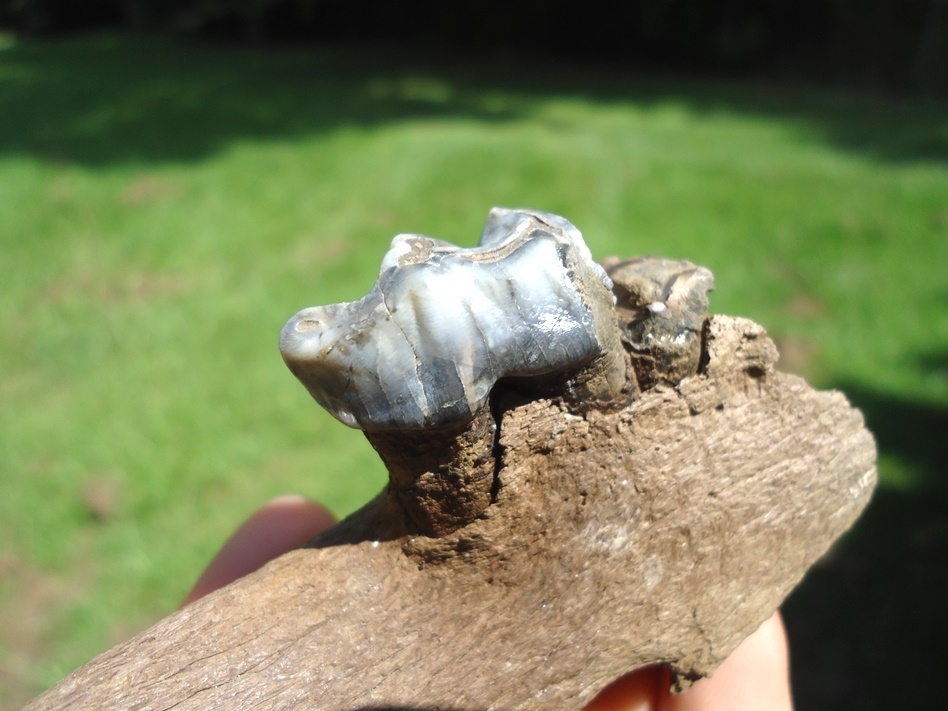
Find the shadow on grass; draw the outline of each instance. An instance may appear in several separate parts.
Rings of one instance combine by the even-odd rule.
[[[898,399],[845,382],[840,387],[863,412],[878,441],[881,459],[905,463],[919,478],[903,487],[881,486],[861,519],[840,545],[815,568],[784,605],[791,645],[795,697],[799,709],[841,709],[937,708],[944,694],[937,687],[945,658],[944,643],[948,636],[948,488],[948,410]],[[944,367],[945,355],[927,360]]]
[[[948,106],[935,103],[750,84],[687,81],[608,68],[559,65],[538,59],[494,60],[439,56],[408,49],[288,47],[267,50],[185,44],[158,37],[101,36],[44,42],[22,41],[0,52],[0,153],[23,154],[93,166],[127,161],[154,162],[196,160],[239,139],[294,138],[346,126],[366,126],[429,117],[460,117],[491,121],[512,120],[529,113],[532,102],[545,99],[575,99],[646,107],[670,103],[698,113],[737,113],[789,122],[817,138],[880,160],[948,161]],[[496,102],[498,93],[512,100]]]

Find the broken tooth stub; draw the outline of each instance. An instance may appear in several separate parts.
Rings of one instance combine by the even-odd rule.
[[[304,309],[291,318],[282,329],[279,348],[287,365],[317,401],[344,424],[370,431],[439,427],[468,420],[487,403],[490,390],[499,379],[579,372],[574,390],[593,399],[609,400],[620,392],[625,382],[625,369],[613,307],[612,282],[601,267],[593,261],[578,229],[561,217],[541,212],[495,208],[491,211],[478,247],[467,249],[421,235],[398,235],[383,260],[378,280],[370,292],[359,301]]]
[[[614,291],[617,297],[617,313],[622,329],[622,337],[629,350],[633,370],[640,389],[645,390],[662,383],[674,385],[699,371],[702,354],[703,330],[708,317],[708,292],[714,289],[713,275],[709,270],[688,261],[653,258],[639,258],[622,261],[608,257],[603,263],[614,284]]]

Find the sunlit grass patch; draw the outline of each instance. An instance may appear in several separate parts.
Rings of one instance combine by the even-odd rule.
[[[702,83],[532,67],[509,72],[363,49],[234,50],[174,44],[161,39],[100,38],[43,43],[18,41],[0,54],[0,260],[0,525],[17,575],[0,576],[0,621],[24,614],[49,617],[49,623],[0,629],[3,664],[17,673],[0,675],[0,700],[15,702],[175,607],[209,557],[241,520],[268,497],[294,491],[325,501],[339,514],[349,513],[380,489],[385,475],[367,442],[318,409],[283,366],[275,343],[281,324],[301,306],[359,298],[370,288],[391,237],[404,230],[473,245],[491,205],[526,206],[562,213],[581,228],[595,256],[655,254],[706,263],[716,274],[713,310],[755,318],[783,344],[791,367],[823,386],[846,386],[882,434],[898,430],[892,407],[936,438],[936,414],[948,406],[948,278],[948,108],[927,103],[756,85]],[[935,499],[946,496],[944,482],[930,474],[937,448],[899,449],[900,437],[883,437],[882,482],[893,489]],[[51,580],[68,591],[37,610],[24,601]]]

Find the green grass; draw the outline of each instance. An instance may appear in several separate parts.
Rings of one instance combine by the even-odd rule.
[[[753,83],[711,83],[580,68],[468,61],[364,48],[247,50],[105,36],[50,42],[0,42],[0,536],[0,706],[16,705],[99,652],[173,610],[227,534],[268,497],[291,491],[319,499],[344,516],[379,490],[385,474],[366,441],[319,410],[284,368],[275,345],[281,324],[302,306],[358,298],[369,289],[391,236],[411,230],[473,245],[490,205],[530,206],[564,214],[582,229],[595,256],[657,254],[705,263],[717,276],[714,311],[748,316],[764,324],[783,347],[787,365],[824,387],[843,387],[865,411],[882,447],[883,489],[849,543],[791,598],[787,611],[799,664],[795,682],[803,708],[833,707],[841,678],[852,680],[889,664],[890,645],[924,636],[905,606],[930,612],[926,630],[948,631],[939,596],[948,578],[933,562],[948,543],[945,425],[948,421],[948,107],[918,101]],[[881,676],[871,676],[865,709],[895,697]],[[915,581],[893,591],[890,578],[900,571]],[[840,598],[839,575],[849,575],[853,595]],[[809,658],[834,669],[829,679]]]

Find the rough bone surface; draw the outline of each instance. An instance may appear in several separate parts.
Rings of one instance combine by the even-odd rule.
[[[371,709],[579,709],[610,681],[631,670],[654,663],[668,665],[681,685],[709,673],[769,616],[806,571],[853,522],[867,502],[875,483],[875,445],[859,414],[839,392],[816,392],[799,378],[774,371],[776,350],[762,327],[744,319],[716,316],[693,325],[709,283],[695,266],[645,260],[624,280],[644,284],[645,299],[618,301],[632,382],[642,381],[611,406],[578,408],[559,386],[548,397],[515,385],[499,388],[488,413],[474,418],[469,428],[435,430],[432,440],[417,434],[412,450],[399,453],[394,434],[371,439],[392,470],[392,480],[376,499],[310,544],[176,613],[70,675],[27,708],[252,709],[310,708],[364,711]],[[664,300],[668,311],[682,294],[681,323],[661,323],[633,311]],[[636,353],[636,340],[681,332],[692,340],[683,352],[674,344]],[[465,503],[441,511],[435,502],[452,496]]]

